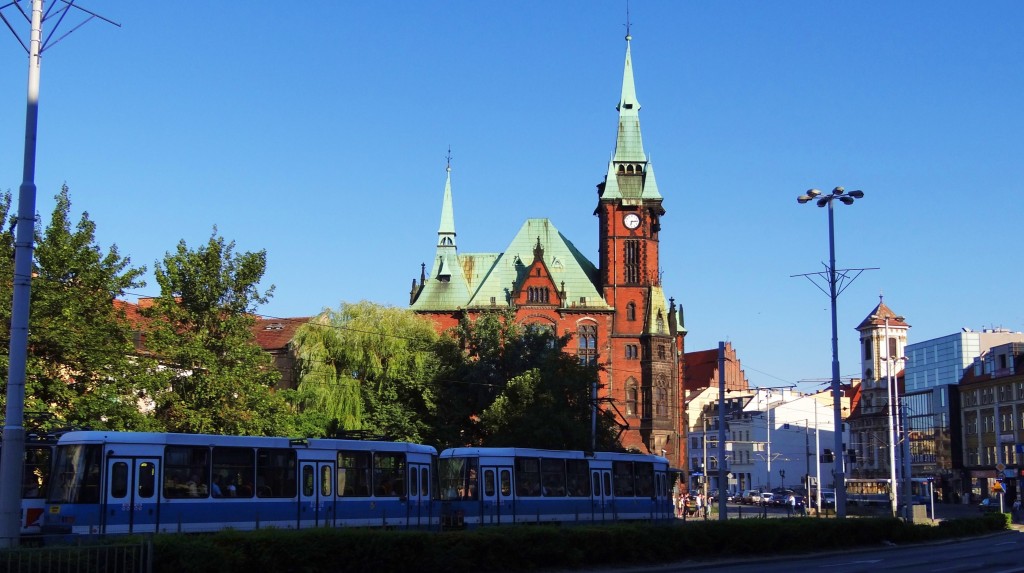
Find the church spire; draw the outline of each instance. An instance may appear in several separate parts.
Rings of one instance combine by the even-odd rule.
[[[613,161],[622,162],[628,161],[643,162],[647,160],[643,150],[639,120],[640,104],[637,99],[631,56],[631,49],[630,44],[632,37],[627,32],[626,41],[626,51],[621,92],[621,96],[616,108],[619,113],[619,126],[615,154]]]
[[[452,200],[450,175],[451,169],[451,149],[449,148],[447,157],[446,174],[446,181],[444,191],[442,209],[438,234],[438,247],[456,247],[455,239],[456,235]]]
[[[606,178],[600,189],[600,198],[633,201],[641,199],[662,199],[655,180],[653,169],[644,151],[641,134],[639,116],[640,104],[637,98],[631,54],[631,37],[627,23],[626,50],[620,96],[616,109],[619,115],[615,149],[609,165]]]

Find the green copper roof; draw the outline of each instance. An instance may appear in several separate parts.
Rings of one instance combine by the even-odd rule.
[[[437,310],[456,309],[464,306],[468,300],[471,292],[460,263],[455,240],[455,229],[451,190],[449,165],[446,169],[446,179],[436,252],[431,268],[430,279],[425,281],[422,289],[411,306],[412,310]]]
[[[571,242],[560,233],[549,219],[527,219],[505,251],[497,257],[486,271],[479,268],[480,258],[473,257],[472,271],[483,278],[467,306],[474,308],[490,307],[492,298],[497,306],[507,307],[516,286],[520,284],[528,268],[534,259],[534,250],[539,239],[544,255],[544,262],[549,270],[556,289],[566,291],[565,307],[609,308],[597,288],[598,274],[596,267],[579,252]],[[464,256],[463,261],[469,262],[470,256]],[[467,270],[465,263],[462,269]]]

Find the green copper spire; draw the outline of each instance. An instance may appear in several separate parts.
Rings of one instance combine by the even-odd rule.
[[[438,234],[438,248],[443,246],[455,248],[456,245],[455,240],[456,236],[453,207],[452,202],[450,174],[451,170],[450,161],[450,149],[446,169],[446,181],[444,191],[442,209]]]
[[[619,113],[619,126],[615,153],[613,161],[646,161],[646,155],[644,154],[640,130],[639,117],[640,104],[637,99],[631,57],[630,42],[632,36],[626,35],[627,45],[623,76],[621,96],[616,108]]]
[[[640,104],[637,99],[631,55],[631,37],[627,31],[626,41],[627,43],[620,99],[616,107],[619,117],[615,150],[609,164],[601,199],[617,200],[621,199],[631,202],[643,199],[661,199],[653,174],[653,170],[643,148],[639,118]]]

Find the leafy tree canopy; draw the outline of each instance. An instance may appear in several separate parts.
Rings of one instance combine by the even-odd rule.
[[[147,396],[148,362],[135,356],[131,326],[114,300],[129,290],[146,284],[139,279],[146,269],[132,267],[129,258],[120,255],[115,244],[105,252],[95,242],[95,224],[85,212],[73,229],[69,217],[70,207],[69,190],[65,184],[56,198],[56,203],[48,225],[42,233],[36,230],[31,291],[28,359],[26,367],[26,420],[37,419],[41,429],[65,426],[85,426],[115,429],[151,429],[154,421],[139,409],[139,403]],[[15,217],[11,217],[11,226],[0,235],[0,247],[8,254],[0,257],[0,273],[7,278],[0,283],[0,325],[3,347],[9,347],[14,247],[13,234]],[[8,192],[0,198],[0,221],[10,217],[11,198]],[[2,364],[6,384],[7,355]]]
[[[305,412],[317,412],[328,424],[324,432],[361,430],[402,440],[421,441],[429,430],[429,422],[434,406],[433,376],[436,369],[436,359],[432,351],[438,337],[430,323],[407,310],[363,301],[355,304],[343,303],[337,310],[327,309],[296,333],[295,344],[300,366],[299,396]]]
[[[145,346],[165,365],[166,386],[155,396],[156,415],[169,431],[249,435],[290,434],[287,403],[272,390],[281,375],[272,367],[270,356],[256,344],[252,330],[255,310],[272,296],[273,286],[261,293],[258,286],[266,267],[266,251],[235,253],[235,242],[226,242],[214,229],[207,243],[193,250],[183,240],[154,267],[161,294],[143,314],[151,320]]]

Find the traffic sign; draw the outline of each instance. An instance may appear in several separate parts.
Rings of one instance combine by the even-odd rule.
[[[997,463],[995,467],[997,471],[1002,472],[1006,469],[1006,468],[1005,464],[1001,463]]]

